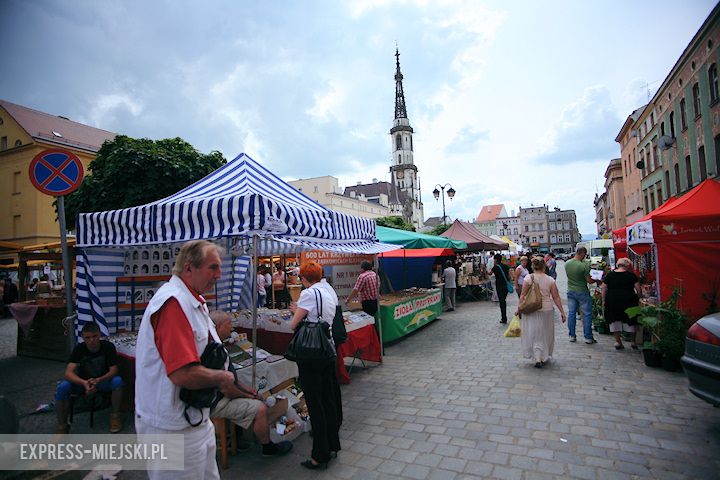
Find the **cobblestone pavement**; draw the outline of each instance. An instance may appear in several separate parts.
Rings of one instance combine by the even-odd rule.
[[[309,472],[298,464],[309,455],[312,440],[306,433],[296,440],[294,450],[284,458],[268,459],[260,457],[258,448],[230,457],[230,469],[220,473],[223,478],[251,478],[432,479],[490,478],[511,479],[579,478],[584,479],[720,479],[720,411],[689,394],[685,375],[646,367],[639,353],[630,349],[615,351],[610,335],[598,335],[598,344],[568,343],[565,327],[557,319],[554,361],[541,371],[519,355],[519,340],[504,338],[497,304],[492,302],[461,303],[458,309],[386,350],[383,366],[353,371],[351,384],[342,388],[345,418],[341,433],[343,449],[326,472]],[[0,360],[0,386],[24,413],[47,400],[63,367],[61,363],[12,357]],[[54,424],[52,413],[25,417],[20,425],[23,431],[51,432]],[[107,413],[97,419],[96,432],[106,433]],[[83,433],[90,431],[83,413],[75,418]],[[124,472],[120,478],[144,478],[142,472]],[[514,311],[518,297],[512,297],[507,308]],[[0,320],[0,335],[6,331]]]

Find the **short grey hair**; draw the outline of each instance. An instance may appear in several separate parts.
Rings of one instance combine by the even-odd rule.
[[[616,262],[617,265],[626,268],[632,268],[632,263],[629,258],[625,257],[621,258],[619,258]]]
[[[172,271],[173,275],[180,276],[183,271],[185,264],[189,263],[194,267],[200,267],[207,255],[208,250],[213,247],[220,257],[224,252],[224,249],[218,245],[206,240],[192,240],[183,244],[177,257]]]

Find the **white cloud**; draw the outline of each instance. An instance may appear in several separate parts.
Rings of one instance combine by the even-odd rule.
[[[134,117],[138,117],[143,111],[143,104],[134,98],[128,93],[112,93],[108,94],[102,94],[94,101],[85,121],[91,125],[101,128],[107,128],[103,126],[113,123],[118,115],[125,114],[129,114]]]
[[[335,82],[329,81],[326,89],[322,92],[317,92],[313,94],[314,103],[310,108],[306,110],[307,114],[321,121],[340,120],[342,116],[342,109],[346,95],[342,88]]]

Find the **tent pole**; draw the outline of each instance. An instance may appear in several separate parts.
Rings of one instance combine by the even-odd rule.
[[[252,341],[253,345],[252,358],[252,383],[251,388],[256,389],[256,368],[257,346],[257,297],[258,293],[257,276],[257,265],[258,235],[254,234],[252,238],[252,265],[251,269],[252,291]]]
[[[377,331],[379,339],[380,345],[380,354],[381,362],[384,355],[384,348],[383,343],[382,328],[380,310],[380,300],[381,280],[379,274],[379,264],[378,255],[374,254],[373,260],[375,272],[378,277],[377,311],[375,316],[375,320],[377,325]]]

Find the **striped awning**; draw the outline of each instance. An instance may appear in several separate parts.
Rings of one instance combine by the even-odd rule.
[[[315,202],[245,154],[241,154],[224,166],[192,185],[169,197],[141,206],[102,212],[79,214],[77,228],[77,247],[104,246],[123,246],[183,242],[188,240],[257,235],[262,238],[269,238],[288,243],[314,243],[311,248],[330,246],[332,250],[373,252],[389,250],[395,247],[377,245],[374,220],[335,212]]]

